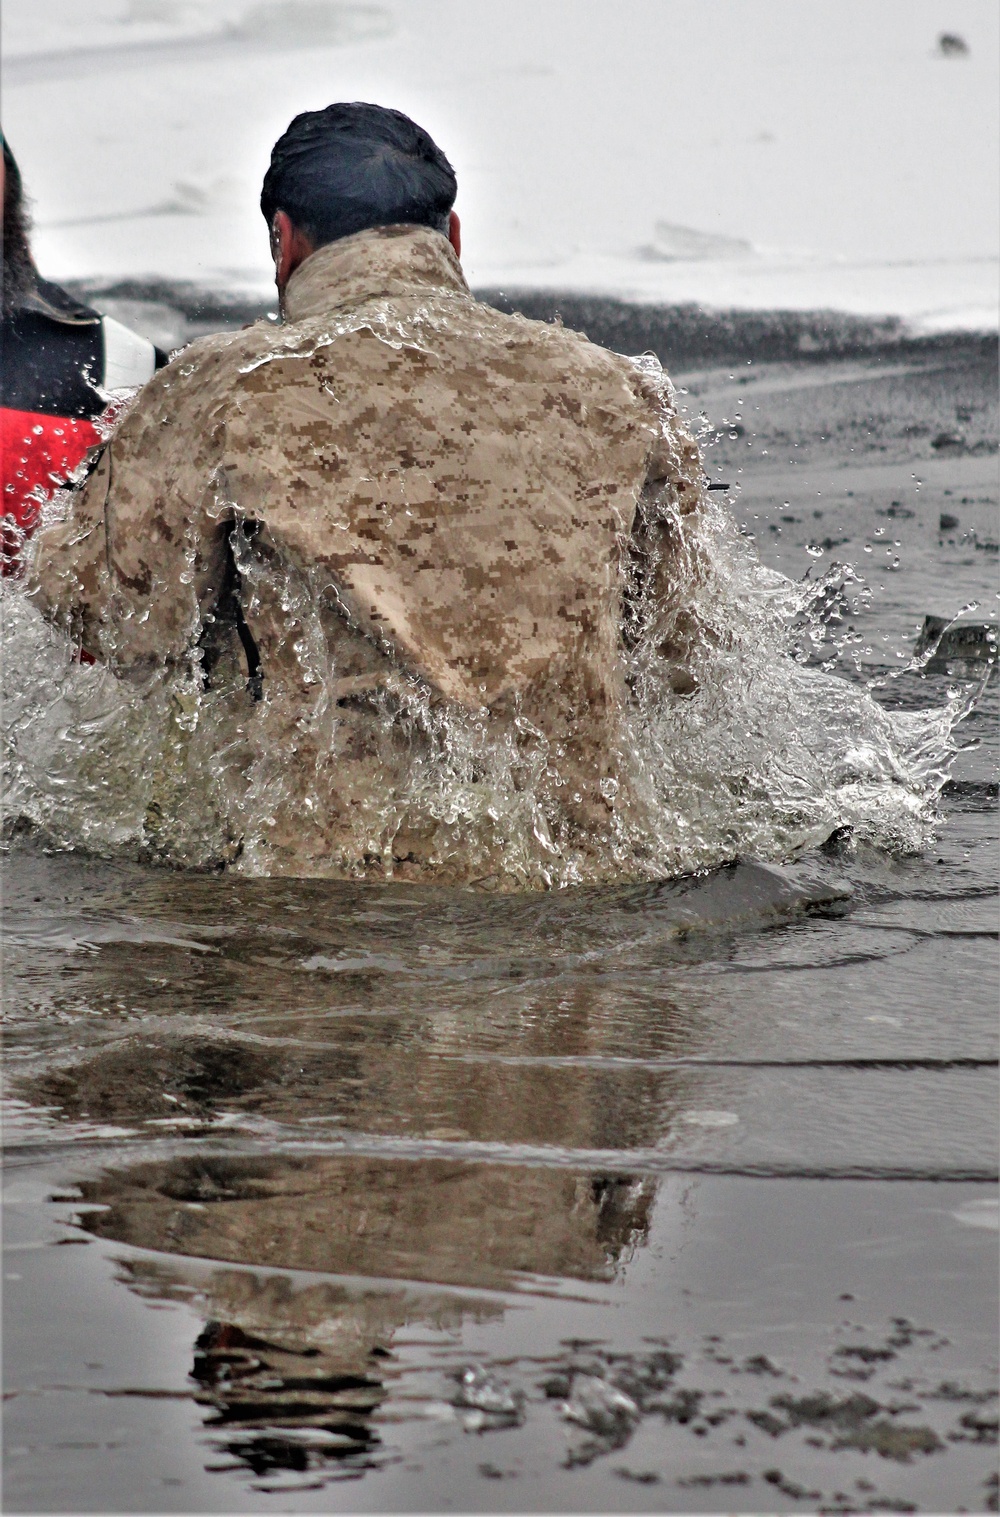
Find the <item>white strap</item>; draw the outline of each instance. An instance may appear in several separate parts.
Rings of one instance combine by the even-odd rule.
[[[104,361],[103,388],[109,391],[137,388],[150,379],[155,371],[155,350],[152,343],[106,314],[102,319],[104,347]]]

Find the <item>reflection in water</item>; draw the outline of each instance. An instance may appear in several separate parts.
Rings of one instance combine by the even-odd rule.
[[[795,1394],[798,1371],[744,1352],[734,1381],[733,1355],[640,1333],[623,1353],[607,1341],[612,1302],[635,1302],[645,1289],[628,1269],[656,1229],[669,1254],[688,1203],[669,1170],[849,1174],[872,1164],[949,1179],[981,1167],[994,1110],[986,1037],[958,1042],[927,991],[929,1037],[916,1047],[848,1012],[834,965],[879,976],[861,1009],[913,997],[912,958],[921,951],[925,904],[901,903],[894,879],[880,919],[877,874],[864,913],[846,912],[841,869],[735,867],[701,879],[623,890],[488,900],[463,892],[173,876],[128,868],[96,877],[87,862],[23,854],[5,944],[7,1055],[17,1073],[19,1138],[72,1154],[79,1214],[90,1233],[136,1251],[120,1263],[130,1288],[156,1300],[184,1298],[202,1319],[190,1338],[190,1383],[218,1471],[262,1491],[323,1486],[399,1459],[403,1448],[504,1426],[503,1444],[526,1452],[540,1436],[556,1457],[581,1465],[651,1435],[708,1448],[726,1426],[770,1429],[779,1415],[768,1397]],[[824,1387],[859,1448],[895,1433],[891,1387],[843,1409],[842,1362],[833,1357]],[[537,1341],[512,1309],[511,1290],[544,1327]],[[659,1249],[641,1278],[671,1272]],[[896,1340],[863,1345],[877,1354],[900,1354]],[[906,1434],[936,1450],[923,1423]],[[962,933],[979,922],[963,906]]]
[[[131,1287],[159,1298],[194,1291],[206,1323],[193,1352],[194,1394],[230,1467],[263,1482],[357,1471],[380,1457],[373,1416],[389,1394],[396,1334],[411,1324],[444,1331],[502,1312],[503,1305],[468,1292],[508,1290],[524,1276],[608,1283],[647,1240],[658,1181],[629,1171],[628,1153],[653,1146],[677,1124],[691,1072],[654,1062],[688,1050],[699,1014],[690,994],[676,1004],[661,973],[664,960],[684,958],[690,929],[798,908],[803,896],[766,871],[744,871],[735,882],[605,894],[598,917],[591,901],[481,902],[463,895],[241,883],[238,889],[187,879],[179,902],[174,876],[143,876],[143,921],[104,918],[99,901],[83,904],[77,938],[101,951],[76,957],[77,974],[54,983],[46,1009],[56,1024],[84,997],[99,1015],[76,1019],[80,1037],[71,1057],[21,1080],[22,1093],[66,1123],[113,1125],[148,1149],[141,1163],[124,1140],[111,1168],[81,1184],[81,1212],[92,1234],[161,1254],[161,1262],[124,1265]],[[469,1142],[541,1147],[557,1163],[474,1162]],[[376,1152],[379,1141],[439,1144],[442,1153],[402,1156]],[[232,1263],[192,1280],[180,1257]],[[135,996],[124,1023],[115,1016],[128,963]],[[621,1159],[607,1172],[573,1155],[596,1148]],[[344,1134],[368,1136],[368,1153],[332,1152]],[[655,965],[655,1000],[635,984]],[[273,1270],[310,1271],[322,1281],[275,1276]],[[652,1057],[621,1067],[621,1051]],[[462,1416],[496,1417],[477,1405]]]
[[[439,1159],[409,1161],[369,1158],[287,1157],[258,1159],[201,1156],[132,1166],[81,1185],[85,1204],[106,1208],[88,1217],[87,1227],[95,1234],[149,1249],[273,1268],[425,1281],[496,1290],[510,1288],[513,1274],[541,1274],[584,1280],[608,1280],[646,1237],[656,1182],[622,1175],[579,1175],[568,1169],[468,1163]]]
[[[393,1333],[414,1318],[441,1327],[460,1318],[462,1306],[443,1297],[422,1299],[405,1290],[355,1290],[329,1281],[296,1286],[289,1277],[220,1268],[194,1283],[185,1267],[131,1260],[123,1265],[125,1281],[139,1294],[159,1300],[196,1293],[200,1309],[209,1317],[194,1345],[191,1378],[214,1446],[236,1463],[209,1464],[209,1470],[249,1473],[261,1480],[282,1471],[294,1474],[360,1471],[372,1464],[381,1439],[371,1417],[386,1399],[385,1366],[391,1361]],[[471,1307],[478,1317],[498,1310],[476,1302]]]
[[[318,1462],[350,1460],[354,1464],[378,1441],[367,1420],[386,1394],[380,1380],[366,1375],[336,1372],[318,1347],[294,1348],[249,1334],[235,1324],[210,1320],[196,1341],[192,1377],[200,1387],[195,1399],[212,1410],[206,1425],[214,1430],[238,1429],[249,1436],[223,1438],[223,1447],[259,1478],[281,1468],[302,1473]]]
[[[264,1479],[280,1469],[300,1474],[369,1464],[379,1439],[370,1418],[386,1398],[385,1374],[395,1330],[414,1320],[440,1328],[469,1315],[499,1314],[501,1305],[385,1287],[386,1278],[424,1279],[465,1287],[503,1289],[521,1272],[607,1281],[647,1236],[656,1183],[650,1179],[579,1174],[522,1166],[471,1165],[437,1160],[399,1164],[389,1160],[239,1159],[197,1157],[131,1167],[83,1184],[81,1212],[91,1233],[145,1248],[259,1266],[376,1277],[368,1289],[329,1282],[296,1286],[288,1276],[259,1275],[250,1270],[214,1270],[198,1292],[208,1320],[194,1347],[195,1400],[209,1411],[205,1422],[237,1465]],[[132,1263],[126,1267],[130,1283],[143,1293],[161,1297],[183,1290],[183,1271]],[[484,1417],[508,1425],[510,1417],[495,1410]]]
[[[223,1468],[261,1482],[339,1478],[381,1460],[378,1410],[391,1395],[400,1330],[457,1332],[463,1322],[501,1315],[504,1303],[472,1292],[505,1292],[527,1277],[610,1283],[647,1240],[659,1181],[630,1167],[629,1156],[682,1132],[695,1072],[670,1063],[694,1049],[708,1010],[689,986],[675,996],[663,969],[691,957],[688,935],[809,909],[838,892],[796,887],[772,872],[743,868],[711,881],[605,893],[600,901],[571,897],[484,902],[458,893],[221,881],[142,875],[127,917],[105,914],[103,901],[81,901],[69,973],[31,983],[54,1027],[74,1016],[75,1047],[56,1064],[49,1049],[18,1087],[32,1104],[82,1132],[104,1124],[123,1134],[109,1167],[80,1184],[83,1224],[96,1236],[159,1253],[160,1261],[123,1264],[130,1287],[158,1298],[191,1294],[206,1323],[194,1347],[192,1383]],[[456,1415],[490,1427],[499,1413],[466,1404]],[[504,1145],[506,1162],[483,1162],[475,1143]],[[192,1271],[195,1258],[237,1267]],[[271,1272],[310,1271],[311,1281]],[[337,1150],[349,1138],[368,1151]]]
[[[654,1177],[571,1165],[574,1151],[599,1149],[616,1154],[655,1144],[683,1110],[684,1069],[614,1065],[620,1048],[677,1053],[689,1044],[690,1017],[660,987],[656,1002],[635,1001],[623,976],[611,980],[593,960],[595,921],[568,901],[487,914],[473,901],[451,896],[426,903],[343,887],[314,898],[284,886],[279,912],[267,911],[266,891],[223,924],[216,909],[195,935],[222,952],[190,952],[191,928],[166,947],[167,923],[140,953],[171,981],[167,1004],[152,997],[124,1026],[91,1020],[74,1059],[22,1081],[29,1100],[72,1123],[104,1123],[168,1146],[168,1155],[136,1162],[122,1152],[113,1167],[80,1185],[85,1226],[99,1236],[163,1254],[232,1262],[197,1283],[198,1307],[208,1321],[194,1348],[194,1394],[230,1467],[263,1482],[359,1470],[380,1457],[373,1416],[389,1393],[394,1336],[409,1323],[444,1330],[503,1310],[469,1291],[506,1291],[523,1276],[610,1282],[647,1238],[657,1185]],[[664,905],[661,931],[635,919],[635,901],[609,897],[602,932],[657,958],[697,914],[688,901]],[[441,1157],[331,1153],[344,1133],[442,1145]],[[108,975],[120,985],[124,958],[136,956],[134,942],[110,942],[80,967],[95,1002]],[[541,1146],[564,1165],[472,1162],[469,1141]],[[185,1287],[185,1266],[140,1265],[126,1265],[131,1286],[161,1298]],[[145,885],[162,893],[158,915],[171,912],[174,881],[163,877]],[[325,1279],[303,1284],[271,1270],[310,1271]],[[434,1282],[463,1294],[430,1293],[412,1282]],[[368,1287],[336,1283],[336,1277],[368,1277]]]
[[[447,1052],[425,1058],[416,1068],[412,1038],[381,1028],[377,1036],[340,1027],[341,1046],[291,1049],[235,1038],[130,1037],[80,1063],[25,1082],[31,1099],[72,1119],[144,1127],[147,1133],[215,1128],[236,1129],[255,1139],[318,1142],[344,1131],[450,1142],[469,1141],[579,1149],[625,1150],[654,1145],[675,1123],[682,1107],[685,1070],[639,1061],[623,1067],[593,1051],[593,1042],[584,1037],[565,1037],[558,1052],[532,1055],[533,1038],[517,1063],[502,1057],[466,1058]]]
[[[29,1063],[18,1087],[29,1101],[71,1122],[108,1123],[158,1136],[210,1126],[275,1148],[346,1132],[427,1140],[623,1151],[657,1145],[690,1102],[691,1072],[670,1063],[699,1051],[715,1015],[710,992],[678,973],[743,927],[839,909],[837,888],[792,881],[774,872],[744,865],[713,879],[604,895],[489,902],[455,892],[279,885],[186,881],[188,920],[182,929],[173,918],[179,886],[172,877],[144,876],[128,918],[110,917],[98,901],[81,910],[66,960],[51,976],[24,972],[30,1006]],[[75,1030],[69,1047],[61,1032],[68,1020]]]

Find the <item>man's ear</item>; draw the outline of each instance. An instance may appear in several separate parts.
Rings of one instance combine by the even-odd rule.
[[[275,265],[275,283],[281,295],[291,276],[299,266],[315,249],[310,239],[294,225],[286,212],[278,209],[273,220],[271,232],[271,250]]]
[[[456,212],[452,210],[449,217],[448,232],[448,239],[452,246],[457,257],[461,258],[461,226],[460,219]]]

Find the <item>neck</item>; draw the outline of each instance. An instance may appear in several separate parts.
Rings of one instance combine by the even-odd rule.
[[[293,273],[282,296],[282,314],[287,321],[296,322],[377,298],[407,295],[418,289],[444,290],[467,297],[471,294],[449,240],[429,228],[409,224],[367,230],[322,246]]]

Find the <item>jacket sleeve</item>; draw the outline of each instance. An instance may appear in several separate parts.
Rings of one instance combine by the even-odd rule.
[[[83,649],[95,656],[102,653],[102,630],[107,614],[110,591],[105,510],[112,474],[111,444],[102,449],[97,464],[81,488],[64,494],[69,506],[65,518],[40,532],[35,541],[24,592],[47,618],[66,628]]]
[[[218,454],[214,413],[224,408],[227,394],[190,348],[185,356],[190,369],[182,387],[172,364],[147,383],[121,421],[97,471],[70,501],[67,518],[41,535],[29,588],[43,614],[69,627],[87,652],[123,669],[137,664],[183,660],[195,650],[206,613],[218,597],[225,565],[225,518],[233,513],[216,487]]]

